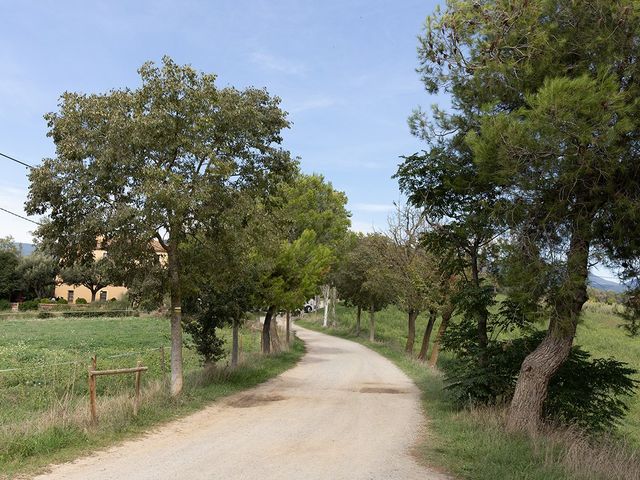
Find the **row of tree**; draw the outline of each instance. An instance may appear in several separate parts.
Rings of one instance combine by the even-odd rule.
[[[93,253],[98,238],[108,249],[108,261],[117,282],[149,294],[168,295],[171,321],[171,394],[178,395],[182,389],[182,330],[185,323],[206,361],[220,356],[220,342],[215,333],[219,326],[230,321],[234,326],[233,362],[237,360],[237,325],[248,309],[263,308],[266,313],[262,335],[262,348],[265,353],[278,344],[271,321],[279,310],[296,310],[316,291],[333,264],[350,224],[345,197],[320,176],[300,174],[297,160],[281,147],[283,129],[290,127],[286,114],[280,107],[280,99],[261,89],[218,88],[215,75],[201,73],[188,66],[180,66],[166,56],[161,66],[146,62],[140,69],[141,87],[88,95],[68,92],[62,95],[58,111],[45,115],[57,154],[31,171],[27,213],[48,215],[37,232],[42,248],[58,257],[62,268],[96,265]],[[154,252],[154,241],[166,252],[165,261]]]
[[[428,231],[426,219],[419,210],[408,206],[397,206],[395,213],[389,219],[389,227],[385,232],[352,236],[341,259],[331,277],[337,288],[341,299],[356,307],[356,335],[360,335],[362,311],[368,313],[370,342],[375,340],[375,313],[391,304],[396,306],[407,315],[407,338],[405,348],[407,354],[412,355],[416,339],[416,320],[421,313],[428,313],[428,322],[422,337],[421,347],[417,357],[421,360],[426,360],[430,341],[438,314],[443,318],[429,360],[429,365],[436,365],[441,339],[446,330],[453,312],[452,296],[456,288],[457,276],[443,269],[439,259],[423,245],[423,240]]]
[[[8,302],[13,299],[23,298],[30,299],[48,297],[52,295],[59,269],[55,258],[40,252],[35,252],[27,256],[22,256],[11,236],[0,239],[0,299]]]
[[[50,299],[54,296],[55,285],[62,283],[77,286],[85,286],[91,293],[91,302],[95,301],[98,292],[109,285],[120,285],[124,280],[117,267],[108,257],[89,262],[72,264],[62,267],[59,258],[40,247],[30,254],[22,256],[12,238],[0,239],[0,299],[7,301],[16,301]],[[157,307],[162,301],[162,296],[158,298],[151,295],[150,288],[143,288],[144,280],[160,272],[151,272],[147,269],[137,268],[135,277],[129,280],[130,289],[130,299],[136,307],[142,302],[148,307]]]
[[[473,352],[473,361],[487,377],[494,374],[497,332],[507,329],[527,335],[544,323],[546,335],[528,338],[525,358],[514,356],[508,361],[521,363],[511,392],[508,426],[516,430],[536,430],[542,418],[552,380],[572,356],[573,341],[587,294],[587,277],[590,264],[599,261],[620,269],[624,278],[637,278],[640,253],[640,165],[638,157],[640,110],[640,10],[636,1],[580,0],[452,0],[429,18],[419,44],[420,74],[428,93],[446,92],[452,97],[451,109],[434,108],[429,114],[417,109],[409,120],[414,134],[427,142],[425,151],[406,156],[395,175],[411,204],[421,212],[429,227],[421,242],[437,258],[442,270],[462,279],[454,302],[462,320],[457,327],[458,354]],[[491,272],[508,295],[496,315],[494,288],[486,279]]]

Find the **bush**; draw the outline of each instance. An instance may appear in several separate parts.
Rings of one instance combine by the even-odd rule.
[[[45,311],[40,311],[39,313],[38,311],[37,318],[43,319],[50,318],[54,317],[53,316],[53,314],[51,312]]]
[[[19,311],[25,311],[38,310],[39,301],[35,300],[29,300],[23,302],[19,304]]]
[[[89,311],[85,310],[77,311],[72,310],[70,311],[66,311],[62,313],[63,317],[83,318],[96,317],[138,317],[140,312],[133,310],[107,310]]]
[[[39,305],[40,304],[52,304],[57,302],[53,301],[49,298],[42,298],[38,300]]]
[[[69,302],[65,299],[61,297],[60,297],[58,298],[57,298],[55,303],[61,305],[67,305],[68,303]]]
[[[83,298],[77,298],[75,301],[75,303],[79,305],[82,304],[87,304],[88,302]]]
[[[614,359],[592,359],[589,353],[574,345],[568,359],[550,381],[544,412],[548,418],[565,423],[575,424],[587,430],[596,431],[612,428],[627,412],[626,398],[633,394],[638,382],[632,378],[638,371]],[[447,338],[445,344],[449,350],[453,350],[457,355],[445,372],[447,387],[459,405],[487,405],[507,403],[512,397],[520,367],[525,357],[536,348],[546,332],[536,332],[514,340],[491,341],[488,348],[488,364],[481,368],[477,363],[477,351],[459,338],[476,333],[456,328]],[[454,342],[465,347],[459,350]]]
[[[183,306],[185,313],[184,329],[191,337],[193,347],[200,355],[205,363],[212,363],[224,357],[225,353],[224,344],[224,339],[219,336],[219,329],[230,321],[236,313],[225,295],[212,290],[203,295],[203,299],[188,296],[184,298]]]
[[[0,311],[7,310],[9,310],[11,307],[11,302],[8,300],[4,299],[0,299]]]
[[[632,378],[638,371],[613,358],[605,359],[591,359],[589,353],[575,346],[568,359],[550,382],[548,398],[545,405],[545,411],[549,416],[566,423],[574,423],[588,430],[604,430],[612,427],[628,412],[628,406],[624,400],[633,394],[638,382]]]

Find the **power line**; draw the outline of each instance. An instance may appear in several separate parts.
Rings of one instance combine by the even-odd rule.
[[[14,216],[27,221],[33,223],[37,225],[42,226],[42,224],[36,221],[30,219],[21,215],[8,210],[4,208],[0,207],[0,211],[1,210]]]
[[[24,166],[31,169],[34,169],[35,167],[31,165],[19,160],[15,158],[0,152],[0,156],[4,157],[15,162]]]

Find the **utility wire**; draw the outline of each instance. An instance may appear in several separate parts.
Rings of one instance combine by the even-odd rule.
[[[15,162],[24,166],[31,169],[34,169],[35,167],[31,165],[19,160],[15,158],[0,152],[0,156],[4,157]]]
[[[14,216],[29,222],[33,223],[37,225],[42,226],[42,224],[36,221],[30,219],[26,217],[8,210],[2,207],[0,207],[0,210],[10,214]]]

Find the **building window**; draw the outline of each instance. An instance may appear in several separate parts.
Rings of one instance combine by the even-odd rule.
[[[107,300],[107,291],[100,291],[99,301],[103,302]]]
[[[72,290],[68,290],[67,299],[68,303],[73,303],[74,299],[74,291]]]

